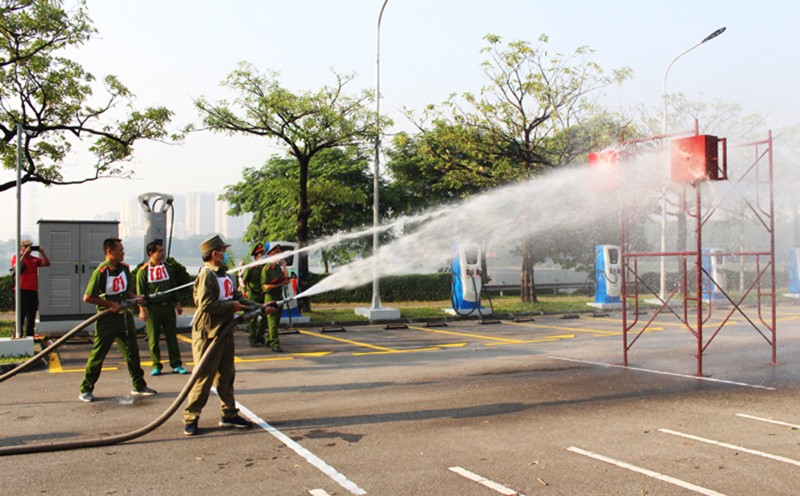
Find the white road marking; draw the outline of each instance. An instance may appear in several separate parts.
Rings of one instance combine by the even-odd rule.
[[[275,437],[299,455],[304,458],[312,465],[324,473],[352,494],[357,495],[364,495],[368,493],[342,474],[305,448],[266,422],[238,402],[236,404],[240,411],[252,421],[260,427]],[[321,496],[324,493],[317,493]]]
[[[313,489],[308,491],[311,496],[331,496],[329,493],[322,489]]]
[[[751,388],[769,390],[773,391],[777,389],[772,387],[714,378],[684,374],[628,366],[568,358],[564,357],[548,356],[552,359],[566,361],[589,364],[612,368],[619,368],[629,370],[645,372],[656,374],[690,379],[704,381],[720,383]]]
[[[688,439],[713,445],[725,448],[743,452],[797,466],[800,466],[800,461],[781,456],[755,450],[740,446],[700,437],[667,429],[657,429],[661,432],[681,437]]]
[[[495,491],[506,496],[524,496],[524,494],[492,481],[456,465],[455,467],[449,467],[449,470]]]
[[[707,496],[724,496],[723,494],[673,477],[669,476],[641,467],[633,465],[628,463],[575,447],[568,447],[566,450],[579,454],[605,462],[638,473],[654,478],[658,480],[672,484]]]
[[[794,429],[800,429],[800,425],[764,418],[741,413],[734,414],[740,417],[774,424],[779,425],[790,427]]]

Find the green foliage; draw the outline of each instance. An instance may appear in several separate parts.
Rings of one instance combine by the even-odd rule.
[[[309,237],[314,240],[372,222],[372,216],[370,199],[373,183],[366,152],[358,147],[324,149],[313,157],[309,165],[308,184],[308,202],[311,212],[308,221]],[[239,215],[245,212],[253,212],[253,219],[245,234],[245,239],[254,243],[270,240],[290,240],[296,238],[296,213],[299,202],[298,182],[299,170],[294,159],[273,156],[259,169],[244,169],[242,182],[226,187],[223,197],[231,203],[231,215]],[[362,253],[367,246],[365,239],[339,244],[333,249],[322,253],[325,263],[334,262],[338,264],[348,263],[357,253]]]
[[[233,105],[225,101],[211,104],[202,97],[194,103],[202,114],[205,126],[214,131],[231,134],[247,134],[269,138],[284,146],[296,162],[297,172],[296,195],[271,198],[272,201],[296,201],[285,207],[284,216],[295,215],[295,238],[301,246],[307,246],[310,237],[309,219],[313,212],[310,196],[311,163],[316,155],[326,150],[358,145],[374,140],[377,132],[375,115],[367,107],[374,97],[372,91],[363,91],[353,97],[344,93],[345,86],[353,79],[352,75],[335,74],[336,85],[326,86],[315,92],[292,92],[280,85],[275,72],[261,74],[250,64],[240,63],[238,68],[229,75],[223,84],[239,95]],[[307,287],[308,257],[305,252],[299,256],[299,269],[302,287]],[[284,192],[288,185],[275,185]]]
[[[128,177],[133,173],[123,164],[132,157],[134,143],[143,139],[157,140],[167,137],[166,127],[173,113],[164,107],[152,107],[141,110],[133,109],[133,94],[114,76],[104,77],[105,94],[94,104],[96,78],[76,62],[59,55],[65,49],[78,47],[96,34],[84,1],[78,0],[75,6],[65,11],[62,1],[42,0],[2,0],[0,22],[0,161],[6,169],[16,169],[16,127],[19,122],[24,126],[23,147],[24,161],[22,183],[37,182],[47,185],[77,184],[106,177]],[[85,148],[94,155],[93,171],[86,177],[68,178],[63,175],[62,163],[73,151],[75,144]],[[0,192],[15,187],[15,180],[0,184]]]
[[[10,275],[5,275],[0,278],[0,311],[14,311],[14,278]]]
[[[440,273],[436,274],[411,275],[403,276],[391,276],[380,279],[381,300],[385,302],[414,301],[431,301],[450,300],[450,274]],[[372,282],[353,289],[331,291],[312,296],[313,301],[321,303],[340,302],[367,302],[372,300]],[[325,277],[317,274],[312,274],[311,282],[315,284]]]

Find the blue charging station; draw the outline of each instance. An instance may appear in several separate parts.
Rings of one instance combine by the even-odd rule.
[[[283,259],[286,264],[287,272],[292,279],[290,284],[283,286],[283,298],[290,300],[282,306],[281,321],[282,324],[290,322],[297,323],[308,323],[311,319],[302,315],[295,299],[293,297],[297,295],[299,272],[299,258],[295,252]],[[280,246],[281,253],[294,252],[298,249],[298,244],[293,242],[275,241],[265,243],[265,250],[268,252],[276,246]]]
[[[480,244],[472,242],[463,242],[453,246],[453,251],[451,265],[452,276],[451,283],[451,296],[452,308],[443,310],[452,315],[468,316],[473,314],[486,315],[493,313],[481,305],[482,279],[481,275],[482,267],[482,253]]]
[[[621,251],[619,246],[613,245],[596,245],[595,250],[595,295],[594,302],[587,303],[590,306],[602,309],[617,309],[621,308],[622,267],[621,262]]]
[[[704,248],[702,252],[702,266],[704,270],[703,279],[703,300],[707,302],[716,301],[727,301],[727,299],[721,291],[726,289],[727,284],[725,270],[725,258],[722,250],[715,248]]]
[[[789,253],[788,270],[788,289],[789,293],[787,296],[798,298],[800,298],[800,248],[791,248]]]

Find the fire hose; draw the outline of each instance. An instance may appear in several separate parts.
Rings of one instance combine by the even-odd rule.
[[[252,309],[237,317],[229,324],[222,329],[195,366],[189,380],[169,407],[157,418],[145,426],[130,432],[107,437],[59,443],[21,446],[0,447],[0,456],[60,451],[93,447],[107,446],[124,442],[143,436],[154,430],[164,423],[169,417],[173,415],[187,397],[199,374],[226,334],[232,331],[236,325],[254,318],[262,313],[264,309],[260,307]],[[58,341],[36,356],[42,355],[46,351],[54,348],[68,337],[96,320],[111,310],[107,310],[97,314],[66,334]],[[26,362],[0,378],[3,379],[11,373],[21,371]],[[35,357],[28,362],[35,361]]]

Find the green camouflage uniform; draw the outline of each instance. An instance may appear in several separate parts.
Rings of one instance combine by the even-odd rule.
[[[159,340],[162,329],[167,346],[170,366],[173,370],[182,366],[182,362],[177,337],[177,320],[175,310],[177,299],[177,292],[153,296],[144,306],[147,312],[146,330],[153,369],[162,370]],[[155,266],[146,261],[139,267],[136,278],[137,294],[148,295],[169,290],[178,286],[173,267],[166,263]]]
[[[112,344],[116,343],[126,363],[134,390],[139,390],[147,386],[140,363],[140,358],[133,317],[130,311],[126,309],[121,314],[115,313],[107,315],[96,321],[95,328],[94,344],[87,361],[84,378],[80,387],[81,393],[92,392],[100,375],[103,362]],[[128,264],[121,263],[116,266],[107,261],[100,264],[93,272],[85,292],[88,296],[104,298],[109,301],[121,302],[127,298],[132,282]],[[96,311],[101,312],[107,308],[98,306]]]

